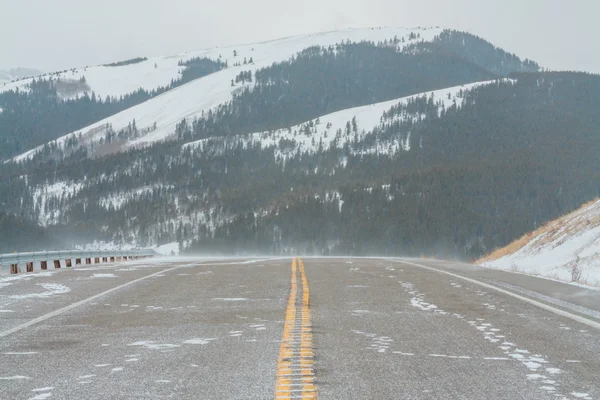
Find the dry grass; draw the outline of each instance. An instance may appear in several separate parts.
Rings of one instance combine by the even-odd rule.
[[[598,208],[600,211],[600,199],[596,199],[585,204],[578,209],[555,220],[549,222],[536,230],[525,235],[503,248],[498,249],[476,261],[476,263],[481,263],[490,262],[511,254],[513,254],[521,249],[533,240],[541,235],[545,235],[539,244],[541,245],[548,244],[562,236],[566,238],[576,231],[580,231],[585,228],[592,228],[600,225],[600,212],[592,212],[587,208]]]

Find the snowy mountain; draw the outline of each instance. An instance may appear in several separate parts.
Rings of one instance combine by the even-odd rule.
[[[264,42],[217,48],[205,49],[170,55],[154,57],[142,57],[123,62],[103,65],[82,67],[36,76],[36,79],[58,78],[77,81],[85,77],[90,91],[94,91],[99,97],[125,95],[140,89],[151,90],[169,84],[172,79],[177,79],[182,69],[180,62],[197,57],[204,57],[212,59],[220,59],[231,67],[229,71],[223,73],[217,80],[224,84],[224,90],[229,94],[234,90],[227,87],[229,82],[240,70],[253,70],[286,60],[301,51],[312,46],[328,46],[344,42],[371,41],[375,42],[389,40],[395,37],[406,38],[405,42],[396,44],[399,48],[422,41],[431,41],[443,31],[439,28],[417,28],[413,29],[399,28],[367,28],[363,29],[353,29],[295,36]],[[0,91],[6,91],[18,88],[24,91],[33,79],[29,78],[0,87]],[[214,85],[214,82],[195,87],[197,91],[202,91]],[[250,65],[242,65],[244,58],[248,61],[251,57],[254,62]],[[212,97],[213,93],[208,93],[205,97]],[[240,66],[233,66],[239,62]]]
[[[542,276],[563,281],[580,283],[600,287],[600,200],[594,200],[575,211],[548,223],[535,231],[528,234],[507,246],[479,260],[480,264],[486,267],[494,268]]]
[[[78,68],[12,83],[0,90],[0,160],[22,160],[0,164],[0,247],[9,242],[12,252],[28,240],[11,240],[11,227],[17,225],[36,242],[54,246],[57,240],[67,247],[98,243],[117,246],[168,246],[191,250],[213,249],[218,253],[375,254],[432,255],[474,259],[600,194],[589,182],[600,181],[599,141],[593,134],[600,121],[595,105],[600,103],[600,77],[585,74],[541,72],[534,62],[523,60],[469,33],[434,29],[383,28],[346,30],[152,58],[142,57],[94,67]]]
[[[20,80],[24,78],[38,76],[44,73],[40,70],[29,68],[24,68],[20,67],[18,68],[14,68],[7,70],[0,70],[0,91],[11,90],[9,89],[16,85],[10,82]]]
[[[148,91],[166,87],[181,76],[185,62],[196,58],[216,60],[227,67],[203,77],[174,88],[146,101],[65,135],[47,144],[63,149],[74,141],[90,150],[94,146],[101,154],[149,145],[172,137],[177,124],[185,119],[189,122],[231,101],[238,94],[255,86],[255,82],[243,80],[237,83],[238,76],[242,73],[251,77],[262,69],[290,60],[301,52],[316,46],[329,47],[345,43],[370,42],[405,54],[436,53],[438,47],[447,53],[456,54],[457,60],[468,60],[471,54],[456,47],[453,37],[466,35],[462,33],[454,33],[437,28],[422,29],[388,28],[354,29],[290,37],[266,42],[195,51],[162,57],[140,58],[110,65],[80,68],[44,75],[41,79],[67,80],[75,83],[67,98],[91,92],[98,98],[123,96],[141,89]],[[521,62],[516,56],[511,55],[472,35],[467,35],[471,47],[484,49],[477,52],[472,66],[481,65],[482,53],[499,58],[497,62],[485,61],[494,65],[494,73],[481,74],[481,78],[489,78],[498,74],[538,67],[528,62]],[[119,132],[128,128],[135,121],[138,133],[118,146],[111,143],[110,150],[100,150],[100,141],[104,139],[109,131]],[[25,79],[0,88],[5,91],[17,88],[26,91],[32,80]],[[13,161],[22,161],[30,158],[45,147],[40,145],[15,157]],[[472,83],[468,77],[456,78],[452,82]],[[433,90],[444,88],[432,86]]]
[[[141,131],[145,128],[149,131],[123,147],[133,147],[162,140],[173,134],[177,123],[184,119],[192,119],[230,100],[233,94],[252,84],[230,84],[242,70],[254,72],[278,62],[286,61],[301,51],[314,46],[330,46],[348,41],[353,42],[370,41],[375,43],[391,40],[395,37],[401,40],[394,45],[398,51],[413,44],[433,41],[443,30],[439,28],[422,29],[390,28],[373,28],[369,29],[353,29],[290,37],[266,42],[194,51],[173,55],[149,58],[142,61],[120,66],[99,66],[74,69],[41,76],[41,78],[63,79],[77,81],[85,77],[87,85],[82,91],[93,91],[99,96],[122,96],[140,89],[150,90],[167,85],[181,74],[181,62],[198,57],[213,59],[227,63],[228,68],[191,82],[138,105],[57,139],[55,143],[62,147],[70,138],[82,135],[82,139],[89,143],[96,142],[105,135],[109,125],[115,132],[125,128],[134,120]],[[32,79],[24,79],[0,87],[0,92],[17,89],[26,90]],[[40,146],[14,158],[15,162],[26,160],[44,147]]]
[[[276,156],[285,157],[298,152],[311,154],[333,148],[342,148],[353,141],[362,141],[377,128],[384,129],[392,124],[407,120],[416,121],[427,118],[427,115],[415,111],[403,113],[392,118],[385,118],[384,114],[393,107],[404,106],[418,99],[430,100],[435,103],[438,108],[438,115],[443,110],[453,106],[460,107],[464,98],[471,89],[490,84],[497,81],[484,81],[422,93],[388,101],[352,108],[321,116],[309,121],[283,129],[253,133],[224,138],[208,138],[184,144],[183,149],[204,149],[209,146],[223,149],[225,142],[243,144],[244,148],[258,143],[264,148],[273,148]],[[363,154],[374,153],[393,155],[399,151],[410,151],[410,131],[403,137],[397,137],[387,141],[376,141],[368,148],[363,148],[355,154]],[[352,136],[347,127],[351,127]]]

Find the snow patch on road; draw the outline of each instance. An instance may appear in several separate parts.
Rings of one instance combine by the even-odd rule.
[[[42,392],[49,391],[54,389],[54,387],[44,387],[42,388],[32,389],[32,392]]]
[[[368,350],[374,350],[379,353],[383,353],[387,352],[394,341],[389,337],[380,335],[373,333],[368,333],[357,330],[353,330],[350,332],[364,336],[370,339],[370,344],[365,348]]]
[[[0,283],[12,282],[17,281],[27,281],[36,278],[45,277],[49,277],[56,273],[47,271],[45,272],[31,273],[16,275],[12,276],[0,277]]]
[[[155,341],[139,341],[126,345],[129,346],[135,346],[144,347],[148,349],[155,350],[160,350],[171,349],[180,347],[180,345],[170,344],[164,343],[164,344],[153,342]]]
[[[0,380],[27,380],[31,379],[30,377],[18,375],[14,375],[16,376],[2,377],[0,377]]]
[[[200,345],[204,345],[208,344],[212,341],[217,340],[216,338],[197,338],[193,339],[190,339],[183,342],[185,344]]]
[[[251,299],[245,298],[214,298],[211,300],[216,301],[235,302],[245,301],[249,301]]]
[[[29,400],[42,400],[47,399],[52,396],[52,393],[41,393],[39,394],[38,394],[33,397],[29,398]]]
[[[119,276],[113,274],[105,273],[96,273],[92,275],[92,278],[118,278]]]
[[[20,299],[43,298],[47,298],[55,295],[64,294],[70,292],[71,290],[70,288],[64,285],[55,283],[45,283],[41,284],[37,284],[37,286],[40,286],[47,291],[40,293],[33,293],[18,295],[12,295],[8,297],[11,299]]]

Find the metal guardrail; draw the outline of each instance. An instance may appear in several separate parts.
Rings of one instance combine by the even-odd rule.
[[[40,262],[67,260],[94,260],[94,265],[99,262],[120,260],[125,257],[130,258],[141,258],[154,256],[157,254],[152,250],[122,250],[100,251],[67,250],[63,251],[53,251],[31,252],[18,253],[0,254],[0,274],[4,266],[11,266],[11,273],[18,273],[18,267],[15,272],[12,268],[13,264],[18,266],[39,261]],[[69,261],[66,266],[71,267],[71,262]],[[91,263],[85,262],[89,265]]]

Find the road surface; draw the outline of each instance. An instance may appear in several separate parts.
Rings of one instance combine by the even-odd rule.
[[[148,260],[0,277],[0,399],[275,399],[279,398],[364,399],[600,399],[600,292],[543,279],[449,262],[426,260],[339,258],[270,259],[189,259]]]

